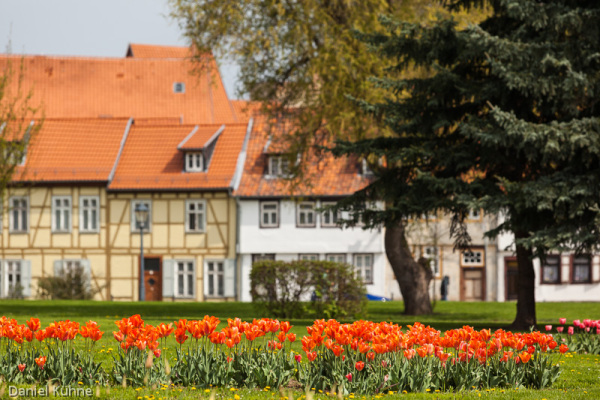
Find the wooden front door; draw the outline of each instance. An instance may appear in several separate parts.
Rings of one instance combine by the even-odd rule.
[[[513,258],[505,258],[505,280],[506,296],[506,300],[517,300],[518,296],[518,267],[517,260]]]
[[[145,301],[162,301],[162,278],[161,257],[144,257],[144,273],[145,295]]]
[[[485,285],[484,268],[462,268],[461,297],[461,301],[481,301],[485,300]]]

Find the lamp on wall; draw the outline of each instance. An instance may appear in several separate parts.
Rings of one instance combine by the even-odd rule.
[[[135,218],[140,230],[140,259],[141,263],[139,285],[139,301],[145,301],[145,295],[144,272],[145,271],[144,264],[143,241],[143,232],[146,226],[146,223],[148,219],[149,210],[147,206],[143,203],[137,203],[135,209]]]

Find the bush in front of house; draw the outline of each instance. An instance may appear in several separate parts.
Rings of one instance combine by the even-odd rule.
[[[326,318],[334,318],[359,317],[364,314],[366,307],[366,291],[362,280],[356,277],[354,267],[348,264],[326,261],[320,261],[298,260],[289,262],[279,261],[261,261],[253,264],[250,276],[253,302],[260,312],[266,312],[278,318],[296,318],[303,317]]]
[[[56,276],[44,276],[38,280],[38,297],[42,299],[53,300],[91,300],[99,290],[95,290],[90,283],[90,279],[84,268],[79,266],[69,269],[63,269],[59,270]]]

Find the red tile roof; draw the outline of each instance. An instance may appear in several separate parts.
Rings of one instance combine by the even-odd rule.
[[[180,150],[200,150],[217,139],[218,135],[224,130],[225,126],[223,125],[215,129],[215,126],[195,127],[195,129],[178,144],[177,148]]]
[[[219,74],[205,72],[198,74],[193,73],[194,65],[190,60],[182,58],[140,58],[136,57],[122,58],[62,57],[0,55],[0,71],[9,61],[18,66],[22,58],[25,71],[23,85],[25,90],[33,89],[32,106],[41,105],[46,118],[65,118],[132,117],[136,119],[161,119],[176,120],[183,124],[240,123],[235,107],[228,98]],[[183,83],[186,90],[182,93],[174,93],[174,85],[177,81]],[[211,57],[209,61],[214,71],[218,72],[215,60]],[[182,52],[180,48],[171,48],[175,54]],[[168,48],[152,53],[166,53]]]
[[[40,130],[32,139],[28,148],[25,166],[17,170],[13,180],[18,181],[51,182],[88,181],[107,181],[114,164],[128,123],[128,119],[45,119]]]
[[[269,130],[265,118],[259,117],[255,121],[249,140],[243,174],[239,186],[234,192],[235,196],[252,198],[263,197],[316,196],[322,197],[333,196],[347,196],[365,187],[370,181],[366,178],[358,174],[359,170],[357,162],[345,157],[336,159],[331,154],[325,154],[319,158],[314,154],[310,154],[302,160],[306,167],[303,181],[308,183],[301,183],[292,189],[288,180],[281,178],[266,178],[265,173],[269,155],[264,151],[269,139]]]
[[[207,190],[226,189],[230,188],[233,180],[239,155],[241,151],[247,129],[247,124],[227,124],[218,139],[207,172],[184,172],[184,153],[176,148],[196,127],[192,125],[164,126],[138,126],[134,124],[130,132],[113,179],[108,186],[108,190]],[[216,132],[222,125],[198,125],[198,131]]]
[[[189,58],[192,54],[189,47],[164,46],[158,45],[136,44],[130,44],[126,55],[127,57],[142,58]]]

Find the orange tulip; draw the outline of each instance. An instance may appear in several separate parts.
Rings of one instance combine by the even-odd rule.
[[[40,329],[40,320],[37,318],[32,317],[30,320],[26,322],[27,325],[31,331],[35,332]]]
[[[43,369],[45,364],[47,360],[47,358],[46,356],[42,356],[42,357],[35,358],[35,362],[41,370],[42,369]]]
[[[281,323],[280,326],[281,331],[287,334],[291,328],[292,327],[288,321],[285,321]]]
[[[531,356],[531,354],[525,351],[519,354],[519,359],[520,357],[521,362],[526,363],[530,360]]]
[[[566,353],[569,349],[568,348],[565,344],[561,344],[559,347],[559,352],[562,354]]]

